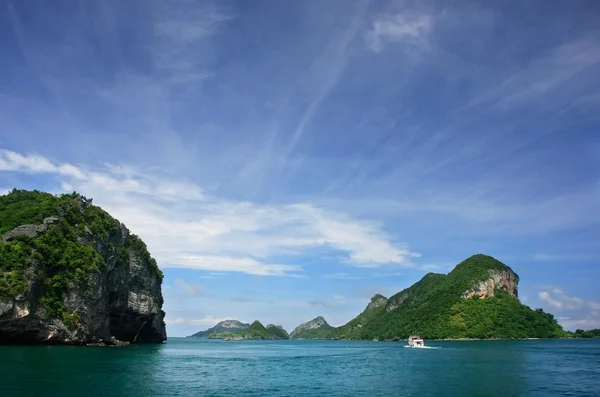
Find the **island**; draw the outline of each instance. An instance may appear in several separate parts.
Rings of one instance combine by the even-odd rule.
[[[221,339],[229,341],[244,340],[283,340],[291,338],[288,332],[280,325],[269,324],[265,327],[258,319],[248,326],[235,320],[227,320],[217,324],[216,326],[205,331],[201,331],[189,337],[217,339]]]
[[[122,345],[132,343],[162,343],[166,338],[163,305],[162,285],[163,275],[141,239],[89,199],[77,193],[58,195],[42,192],[15,189],[0,198],[0,344],[31,344]]]
[[[207,338],[212,335],[217,334],[234,333],[248,329],[250,327],[250,323],[243,323],[237,320],[232,319],[230,320],[225,320],[217,323],[215,326],[203,331],[200,331],[188,337],[191,338]]]
[[[411,335],[418,335],[428,339],[482,339],[549,338],[566,337],[570,335],[558,323],[553,315],[540,309],[533,310],[518,300],[518,275],[507,265],[488,255],[477,254],[461,262],[448,274],[427,273],[420,281],[388,298],[381,295],[375,295],[362,313],[344,325],[332,328],[322,316],[299,326],[291,334],[291,339],[349,339],[372,340],[405,340]]]

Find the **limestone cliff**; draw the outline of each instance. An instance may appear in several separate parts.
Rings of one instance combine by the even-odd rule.
[[[370,302],[367,306],[365,310],[372,310],[382,306],[387,305],[386,304],[388,300],[387,298],[379,294],[377,294],[372,297]]]
[[[470,299],[477,297],[482,299],[495,296],[496,291],[504,291],[514,298],[518,298],[518,286],[519,278],[512,270],[499,270],[491,269],[488,270],[489,278],[479,281],[473,282],[473,286],[467,290],[462,294],[462,298]]]
[[[161,284],[162,274],[142,241],[119,222],[84,197],[77,194],[53,196],[46,193],[15,191],[0,198],[1,230],[5,230],[20,221],[37,220],[45,216],[39,224],[20,225],[5,232],[0,243],[0,344],[89,344],[160,343],[166,340]]]

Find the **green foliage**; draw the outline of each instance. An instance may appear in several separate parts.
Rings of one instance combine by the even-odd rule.
[[[570,334],[571,337],[580,338],[600,338],[600,329],[594,329],[586,331],[585,331],[581,329],[577,329],[575,332]]]
[[[85,209],[83,216],[92,234],[99,236],[105,239],[112,235],[115,235],[121,223],[99,207],[92,205],[88,205]]]
[[[266,328],[269,339],[289,339],[289,334],[284,330],[276,326],[272,325]]]
[[[462,294],[477,282],[488,279],[490,270],[513,272],[509,267],[491,257],[483,255],[474,255],[456,266],[454,270],[447,275],[429,273],[415,284],[391,297],[385,306],[365,311],[345,325],[325,333],[327,338],[340,339],[367,339],[371,340],[404,339],[416,334],[428,339],[467,338],[538,338],[561,337],[567,335],[551,314],[544,313],[541,309],[534,310],[524,305],[504,291],[496,291],[495,296],[484,299],[463,299]],[[518,280],[516,273],[513,277]]]
[[[335,329],[328,324],[326,324],[321,327],[310,329],[300,330],[294,333],[293,338],[296,339],[329,339],[332,337],[332,333]]]
[[[566,334],[558,324],[552,314],[546,313],[540,309],[534,310],[524,305],[504,292],[498,292],[495,296],[484,299],[463,299],[452,307],[452,314],[450,325],[453,331],[454,337],[467,338],[519,338],[523,337],[536,338],[550,338],[566,336]]]
[[[23,271],[19,270],[11,270],[13,271],[0,273],[0,299],[3,298],[11,297],[26,293],[28,289],[28,282]]]
[[[130,234],[127,240],[126,244],[126,248],[135,252],[147,263],[149,264],[157,276],[163,281],[164,276],[162,272],[159,268],[155,259],[151,257],[150,253],[148,252],[146,244],[135,234]]]
[[[19,226],[29,224],[41,224],[44,218],[57,215],[57,209],[59,205],[60,198],[51,194],[42,192],[36,190],[32,191],[14,189],[8,194],[0,197],[0,235]]]
[[[64,325],[71,331],[73,331],[79,326],[80,322],[80,317],[78,313],[74,312],[70,314],[64,314],[62,320]]]

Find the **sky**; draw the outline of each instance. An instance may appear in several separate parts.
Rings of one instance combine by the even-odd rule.
[[[0,193],[16,188],[63,193],[76,191],[90,198],[143,238],[165,275],[163,287],[168,335],[184,337],[224,319],[280,324],[289,330],[321,314],[337,327],[361,312],[376,292],[389,297],[432,271],[445,273],[476,252],[493,255],[520,275],[519,293],[522,303],[551,312],[566,329],[600,327],[600,61],[600,4],[596,1],[345,1],[228,1],[88,0],[84,1],[0,0]]]

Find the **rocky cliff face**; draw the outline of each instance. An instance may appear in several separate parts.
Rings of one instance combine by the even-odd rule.
[[[489,278],[481,281],[475,282],[472,288],[470,288],[463,293],[462,298],[470,299],[475,298],[483,299],[489,297],[493,297],[498,290],[507,292],[511,296],[518,299],[518,284],[519,280],[517,275],[513,272],[508,270],[499,270],[491,269],[488,270]]]
[[[326,321],[322,316],[319,316],[314,319],[308,322],[302,324],[295,328],[290,335],[290,338],[305,338],[313,331],[332,328]]]
[[[376,295],[372,297],[370,302],[366,308],[366,311],[375,309],[382,306],[386,305],[388,300],[387,298],[379,294],[376,294]]]
[[[16,280],[23,283],[24,287],[15,296],[5,292],[0,298],[0,343],[39,344],[95,344],[160,343],[167,339],[162,307],[163,299],[161,290],[162,274],[147,251],[145,245],[124,226],[82,196],[76,195],[73,207],[79,223],[67,222],[69,211],[60,206],[56,216],[44,219],[42,225],[23,225],[7,232],[3,237],[4,250],[9,251],[14,246],[32,249],[24,258]],[[52,253],[53,246],[46,241],[52,242],[49,235],[42,245],[39,239],[49,232],[59,245],[61,233],[69,233],[68,247],[80,247],[86,256],[75,255],[69,263],[65,263],[60,251]],[[101,216],[109,227],[100,228],[92,213]],[[62,261],[56,259],[57,254]]]

